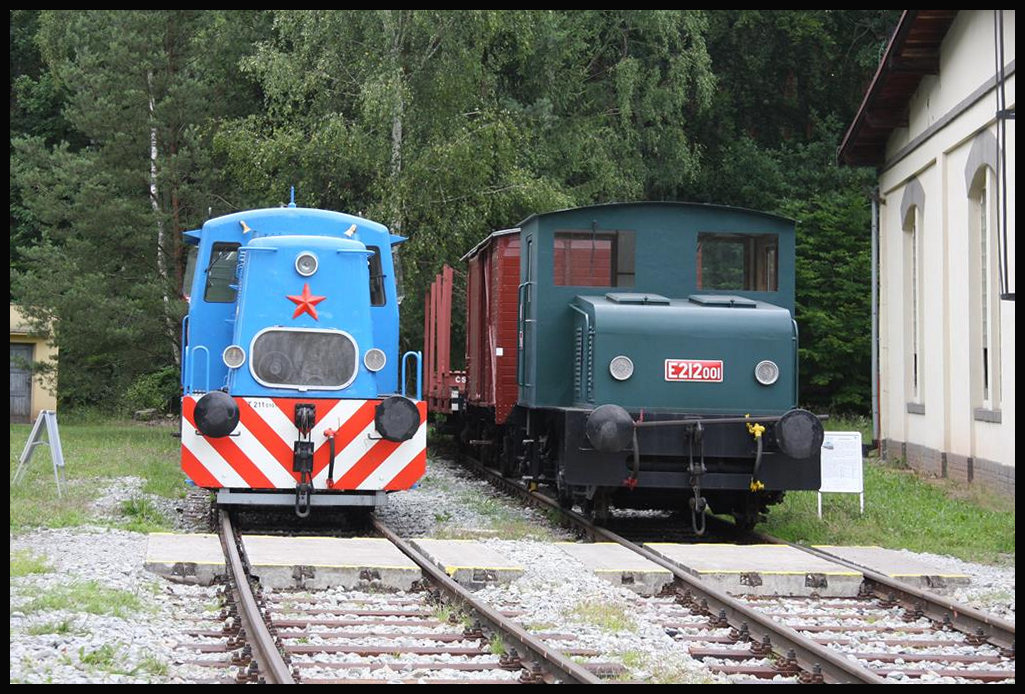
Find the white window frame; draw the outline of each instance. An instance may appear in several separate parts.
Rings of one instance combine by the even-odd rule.
[[[983,164],[975,174],[968,192],[969,204],[969,252],[970,318],[970,363],[972,403],[975,409],[998,411],[1001,403],[1000,382],[1000,304],[998,267],[996,209],[996,178],[993,169]]]
[[[903,284],[904,306],[903,315],[905,362],[905,391],[908,404],[920,405],[924,404],[924,356],[923,352],[924,340],[924,289],[922,253],[924,246],[922,241],[923,221],[924,214],[919,205],[915,204],[909,208],[902,222],[903,256]]]

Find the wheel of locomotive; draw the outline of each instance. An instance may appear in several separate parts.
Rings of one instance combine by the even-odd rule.
[[[561,508],[569,510],[573,508],[575,502],[573,488],[566,481],[561,467],[556,474],[556,499]]]
[[[750,532],[759,521],[759,515],[756,510],[752,511],[752,506],[756,509],[758,505],[746,506],[743,510],[737,510],[733,511],[732,515],[734,519],[734,524],[737,530],[745,533]]]
[[[599,487],[595,492],[591,498],[585,498],[581,505],[585,516],[594,523],[606,523],[609,517],[609,497],[607,492]]]

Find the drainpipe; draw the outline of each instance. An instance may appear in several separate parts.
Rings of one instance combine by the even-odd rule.
[[[872,429],[873,441],[881,458],[882,454],[882,444],[880,434],[880,421],[879,382],[880,378],[879,359],[879,248],[879,208],[880,202],[878,186],[871,188],[871,367],[872,371],[871,382]]]

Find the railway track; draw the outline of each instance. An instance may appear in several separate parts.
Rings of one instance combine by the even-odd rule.
[[[622,669],[607,663],[578,664],[572,658],[598,655],[563,645],[576,637],[570,634],[532,634],[515,622],[516,612],[494,610],[451,579],[413,546],[375,518],[374,528],[420,566],[424,576],[416,592],[401,594],[356,590],[307,593],[299,591],[263,591],[249,573],[241,539],[228,514],[221,513],[219,532],[228,570],[221,629],[199,628],[189,633],[196,641],[183,647],[207,655],[189,662],[211,668],[216,682],[288,684],[370,684],[427,682],[440,684],[599,683],[602,675],[617,675]]]
[[[664,624],[670,636],[690,644],[690,653],[718,672],[764,678],[782,675],[801,682],[856,683],[926,682],[941,676],[967,682],[994,682],[1014,680],[1014,625],[982,612],[810,548],[791,544],[764,534],[748,535],[753,542],[784,544],[857,569],[865,575],[861,596],[852,600],[804,598],[740,598],[716,589],[641,545],[564,508],[554,500],[470,459],[472,469],[496,486],[554,514],[592,540],[618,543],[673,573],[678,594]]]

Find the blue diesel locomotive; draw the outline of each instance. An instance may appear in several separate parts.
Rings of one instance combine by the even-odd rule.
[[[420,353],[398,356],[399,300],[394,248],[405,240],[378,223],[348,214],[296,207],[294,201],[286,207],[245,211],[209,220],[200,230],[185,232],[185,241],[191,245],[189,311],[183,323],[182,386],[182,469],[197,486],[216,491],[219,505],[293,505],[300,516],[308,515],[312,506],[377,506],[385,502],[387,492],[412,487],[424,473],[426,462],[426,406],[420,395]],[[407,364],[416,374],[415,393],[405,393]]]

